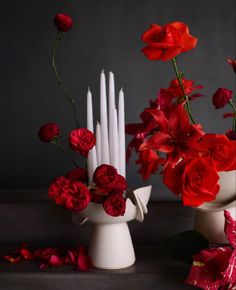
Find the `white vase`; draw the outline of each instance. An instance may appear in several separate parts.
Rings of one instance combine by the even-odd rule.
[[[127,222],[135,219],[142,222],[147,211],[147,207],[146,206],[150,197],[151,191],[151,186],[147,186],[135,190],[130,194],[126,201],[126,210],[124,216],[113,217],[105,213],[102,205],[91,202],[85,210],[79,212],[73,213],[72,217],[75,223],[81,225],[88,221],[90,221],[93,225],[88,251],[91,258],[92,264],[94,267],[102,269],[119,269],[131,266],[135,261],[135,253],[130,233]]]
[[[223,244],[228,243],[224,231],[224,226],[225,222],[224,215],[224,210],[227,210],[231,213],[232,217],[236,217],[236,170],[225,172],[219,172],[220,178],[219,182],[220,186],[220,190],[215,200],[211,202],[207,202],[196,208],[196,212],[194,225],[194,229],[201,233],[206,239],[212,243]]]

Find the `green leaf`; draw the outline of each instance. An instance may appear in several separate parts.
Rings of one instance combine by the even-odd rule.
[[[196,231],[190,230],[181,233],[169,239],[166,243],[162,245],[162,249],[167,251],[170,256],[175,259],[181,261],[191,264],[192,264],[193,260],[193,256],[201,251],[201,250],[206,249],[209,247],[209,243],[207,239],[198,232]]]

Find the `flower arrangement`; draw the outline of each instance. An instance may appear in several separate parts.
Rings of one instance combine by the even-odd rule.
[[[194,49],[197,43],[197,39],[190,34],[188,26],[181,22],[174,22],[163,26],[154,24],[146,31],[142,34],[142,40],[148,45],[141,50],[149,60],[156,61],[161,60],[165,62],[172,61],[173,66],[176,78],[171,81],[169,87],[165,89],[161,88],[155,101],[150,100],[150,106],[143,111],[140,115],[141,123],[132,124],[126,125],[126,133],[134,136],[128,146],[127,153],[127,159],[129,159],[133,148],[139,155],[139,159],[135,162],[141,165],[139,172],[144,179],[148,179],[151,174],[155,174],[161,166],[160,174],[163,176],[163,183],[174,193],[181,196],[183,204],[187,206],[198,206],[205,202],[214,201],[220,188],[219,183],[219,172],[224,171],[236,170],[236,107],[232,99],[233,93],[231,90],[224,88],[219,88],[213,96],[212,100],[216,109],[224,108],[228,103],[234,111],[224,114],[224,118],[229,117],[233,117],[233,125],[232,129],[227,130],[225,134],[211,134],[205,133],[201,125],[195,122],[191,108],[191,102],[203,95],[195,92],[203,87],[195,84],[193,81],[186,79],[184,75],[179,69],[176,57],[185,52]],[[228,59],[228,61],[235,71],[235,60]]]
[[[46,143],[50,143],[54,145],[66,155],[69,160],[73,163],[74,169],[62,176],[55,178],[50,184],[48,191],[49,198],[57,204],[71,211],[81,211],[85,209],[90,202],[98,203],[102,204],[105,211],[108,215],[116,217],[124,215],[126,206],[126,199],[123,194],[127,187],[126,179],[118,173],[116,168],[113,165],[103,164],[97,167],[93,175],[92,183],[89,184],[87,170],[87,168],[80,167],[60,141],[60,129],[58,125],[54,123],[47,123],[40,127],[38,135],[41,141]],[[54,23],[58,31],[56,39],[54,44],[52,54],[52,65],[59,86],[71,105],[74,116],[75,124],[76,128],[71,131],[68,139],[70,148],[75,152],[80,154],[83,158],[88,158],[88,154],[92,150],[96,143],[96,138],[94,134],[86,128],[79,127],[75,100],[67,90],[63,84],[59,73],[56,66],[55,56],[58,45],[63,36],[72,28],[73,22],[70,16],[63,14],[57,14],[54,20]]]

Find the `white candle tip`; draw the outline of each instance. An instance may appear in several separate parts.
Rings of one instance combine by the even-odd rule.
[[[123,92],[123,86],[120,90],[120,92]]]
[[[101,73],[104,73],[104,69],[102,69]]]
[[[88,92],[90,92],[90,87],[88,87]]]

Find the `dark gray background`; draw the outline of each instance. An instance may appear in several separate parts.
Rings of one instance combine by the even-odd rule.
[[[72,93],[79,104],[80,125],[85,125],[86,93],[88,84],[92,91],[98,119],[99,89],[99,77],[101,69],[107,71],[112,70],[115,74],[117,92],[120,87],[124,87],[126,108],[126,123],[138,121],[138,116],[150,99],[154,99],[159,87],[166,87],[174,75],[171,63],[155,62],[148,61],[140,51],[143,45],[140,39],[141,33],[147,29],[151,23],[165,24],[174,21],[182,21],[188,24],[193,35],[199,38],[197,48],[180,56],[179,63],[186,73],[186,77],[204,86],[202,93],[206,96],[193,104],[195,118],[203,124],[207,132],[223,132],[232,125],[230,120],[222,120],[223,110],[215,111],[211,103],[211,96],[218,87],[235,88],[235,76],[226,61],[226,57],[235,57],[235,0],[222,1],[208,0],[191,1],[187,0],[148,0],[144,1],[126,0],[98,0],[38,1],[23,0],[21,1],[1,1],[0,19],[1,39],[1,85],[0,121],[1,127],[0,188],[17,189],[46,188],[50,179],[71,169],[71,164],[50,145],[43,144],[38,140],[37,133],[40,125],[47,122],[55,122],[61,125],[61,134],[66,143],[68,133],[73,127],[73,118],[71,108],[58,88],[50,64],[50,51],[57,31],[52,23],[55,14],[62,12],[70,14],[74,20],[74,26],[60,45],[57,56],[57,63],[66,86]],[[167,197],[171,196],[161,183],[160,178],[155,176],[148,181],[156,186],[152,194],[156,197]],[[132,160],[128,169],[128,181],[133,186],[141,185],[142,181]]]

